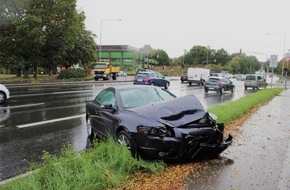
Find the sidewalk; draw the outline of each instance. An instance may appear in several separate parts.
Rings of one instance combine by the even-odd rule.
[[[193,182],[190,187],[197,189],[235,189],[239,190],[248,189],[262,190],[266,189],[277,190],[290,190],[290,88],[275,97],[267,104],[263,106],[256,112],[240,127],[240,131],[238,135],[234,136],[233,144],[221,155],[223,159],[218,163],[210,165],[207,171],[212,171],[213,179],[204,180],[202,179],[191,179]],[[201,183],[198,181],[206,181]]]

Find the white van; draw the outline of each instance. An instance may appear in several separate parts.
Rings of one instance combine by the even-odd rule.
[[[188,78],[188,81],[189,85],[192,85],[192,83],[195,83],[199,85],[204,85],[206,81],[207,81],[210,76],[210,71],[209,69],[199,68],[188,68],[187,74]]]

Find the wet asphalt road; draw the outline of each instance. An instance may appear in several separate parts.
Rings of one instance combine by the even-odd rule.
[[[76,150],[80,151],[84,149],[86,145],[85,115],[85,103],[93,98],[99,91],[108,86],[121,85],[127,84],[132,85],[131,78],[124,78],[114,82],[92,81],[80,82],[32,85],[7,85],[11,92],[11,99],[5,104],[0,106],[0,181],[4,180],[24,172],[35,162],[41,162],[41,157],[46,150],[52,154],[59,154],[61,148],[70,143]],[[181,84],[177,77],[171,80],[170,91],[178,96],[190,94],[196,95],[203,105],[206,108],[215,104],[236,100],[248,93],[254,92],[252,90],[244,91],[242,82],[233,79],[236,89],[235,94],[227,93],[221,96],[217,93],[211,92],[205,95],[202,86],[189,86],[187,83]]]

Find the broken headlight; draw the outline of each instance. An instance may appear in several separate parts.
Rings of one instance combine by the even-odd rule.
[[[164,137],[173,137],[173,132],[165,127],[160,127],[144,126],[138,126],[137,129],[138,132],[144,134],[144,135],[148,135]]]

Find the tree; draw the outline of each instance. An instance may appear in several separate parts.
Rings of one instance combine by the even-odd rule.
[[[154,56],[159,65],[163,66],[165,65],[169,65],[170,61],[168,54],[163,50],[159,49],[158,49],[156,50],[155,51]]]
[[[25,0],[18,0],[17,3],[14,1],[4,0],[0,0],[0,50],[1,48],[0,55],[0,66],[7,68],[17,69],[18,71],[17,75],[20,76],[21,74],[21,70],[25,63],[24,59],[21,57],[19,57],[19,53],[21,53],[21,49],[19,47],[19,42],[16,35],[17,27],[18,23],[23,19],[25,13],[27,1]]]
[[[76,0],[56,0],[52,1],[42,0],[27,0],[9,1],[1,0],[0,8],[1,12],[0,39],[1,43],[0,44],[1,49],[7,49],[0,52],[0,60],[3,60],[5,65],[9,65],[17,63],[18,67],[27,70],[32,67],[34,68],[35,77],[37,77],[37,67],[40,66],[51,69],[56,68],[57,65],[69,65],[68,53],[73,50],[80,37],[84,30],[84,21],[85,17],[83,13],[77,13],[76,8]]]
[[[222,65],[223,66],[227,64],[231,59],[230,56],[227,51],[222,48],[222,49],[216,51],[215,55],[216,63],[218,63]]]
[[[83,13],[77,13],[76,8],[76,0],[56,0],[52,1],[42,0],[30,0],[30,6],[29,4],[28,14],[35,15],[40,18],[42,22],[41,26],[44,33],[44,37],[45,44],[41,47],[42,52],[45,52],[43,59],[43,66],[49,68],[51,72],[54,69],[59,65],[67,65],[71,64],[65,58],[67,57],[67,53],[73,49],[78,37],[81,33],[84,28],[83,22],[85,18]]]
[[[67,53],[67,59],[69,63],[79,63],[85,68],[92,60],[96,60],[96,56],[97,56],[95,52],[97,52],[97,46],[94,39],[95,35],[91,32],[86,30],[84,30],[81,35],[78,36],[77,40],[74,45],[74,48]]]

